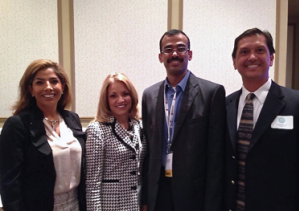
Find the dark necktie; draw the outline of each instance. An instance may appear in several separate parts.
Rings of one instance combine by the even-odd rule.
[[[240,122],[239,124],[239,128],[237,134],[237,171],[238,175],[237,190],[237,201],[236,203],[237,211],[244,211],[245,209],[245,162],[248,151],[249,143],[250,145],[250,140],[252,135],[253,127],[253,103],[252,101],[255,96],[253,93],[249,93],[246,98],[246,103],[243,109]]]

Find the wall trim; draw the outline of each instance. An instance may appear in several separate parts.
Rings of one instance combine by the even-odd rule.
[[[168,30],[173,29],[177,29],[182,30],[183,28],[183,0],[168,0]]]
[[[74,66],[75,68],[74,61],[74,21],[73,14],[74,16],[73,7],[73,0],[57,0],[57,4],[58,10],[57,9],[58,17],[58,32],[59,58],[59,62],[64,68],[69,78],[71,85],[71,89],[73,96],[72,107],[71,105],[70,110],[75,111],[75,77]]]
[[[276,52],[274,57],[275,67],[274,81],[278,83],[278,84],[282,86],[286,86],[286,74],[287,46],[287,32],[288,22],[287,24],[288,16],[288,1],[282,0],[277,0],[276,3],[276,39],[275,44]]]

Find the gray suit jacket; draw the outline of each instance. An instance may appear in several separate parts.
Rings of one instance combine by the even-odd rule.
[[[179,211],[192,210],[203,210],[208,211],[221,210],[222,195],[223,187],[224,146],[225,112],[225,91],[223,86],[195,77],[191,72],[183,96],[181,105],[175,126],[172,145],[173,157],[173,167],[172,188],[173,201],[175,209]],[[146,89],[143,94],[142,105],[142,113],[144,126],[144,130],[147,140],[147,155],[144,164],[144,172],[143,204],[147,204],[149,211],[154,210],[158,189],[158,185],[162,161],[161,162],[164,123],[165,116],[164,111],[164,80]]]
[[[299,210],[299,119],[299,92],[288,88],[282,87],[273,82],[271,86],[256,124],[251,139],[245,167],[245,201],[246,211],[292,211]],[[240,90],[228,96],[226,101],[228,133],[226,143],[226,158],[225,201],[225,210],[235,210],[237,186],[231,181],[236,181],[237,177],[236,143],[237,141],[237,115],[239,98],[241,94]],[[292,129],[271,128],[271,124],[278,115],[283,116],[293,116],[294,120]]]

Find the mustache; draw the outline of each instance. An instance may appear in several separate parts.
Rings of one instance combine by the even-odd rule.
[[[183,62],[183,58],[176,57],[172,57],[166,61],[169,63],[173,61],[176,61]]]

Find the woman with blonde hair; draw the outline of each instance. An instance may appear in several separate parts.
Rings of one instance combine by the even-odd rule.
[[[17,210],[69,211],[86,210],[85,198],[84,171],[84,150],[85,134],[82,130],[81,124],[78,115],[64,109],[70,106],[72,99],[68,77],[62,67],[57,63],[50,60],[40,59],[32,62],[27,68],[19,84],[19,98],[13,107],[14,111],[13,116],[7,119],[2,130],[0,144],[0,184],[1,196],[4,210],[8,211]]]
[[[86,180],[86,190],[87,210],[93,211],[108,210],[139,210],[140,206],[139,198],[141,183],[141,172],[142,162],[145,154],[146,144],[138,114],[138,95],[133,85],[127,77],[127,76],[121,73],[111,73],[104,81],[101,90],[97,113],[93,123],[88,126],[86,131],[87,135],[86,148],[86,163],[87,167]]]

